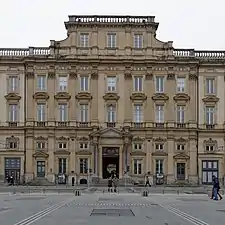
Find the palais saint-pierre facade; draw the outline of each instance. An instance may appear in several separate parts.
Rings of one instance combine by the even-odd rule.
[[[0,180],[4,181],[11,174],[20,182],[31,182],[38,179],[43,179],[53,183],[58,182],[58,175],[65,174],[67,184],[74,178],[76,183],[89,182],[98,183],[107,177],[108,172],[114,169],[122,183],[126,176],[127,182],[143,182],[148,174],[152,182],[168,184],[174,183],[207,184],[211,183],[213,173],[223,181],[225,176],[224,139],[225,97],[225,51],[197,51],[193,49],[175,49],[172,41],[164,42],[157,39],[158,24],[153,16],[69,16],[69,21],[65,22],[67,37],[61,41],[50,40],[50,47],[19,49],[0,49]]]

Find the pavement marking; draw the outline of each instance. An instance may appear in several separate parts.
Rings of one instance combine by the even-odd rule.
[[[190,222],[195,225],[211,225],[207,223],[206,222],[188,214],[175,208],[171,206],[160,206],[162,207],[176,215]]]
[[[29,225],[33,223],[51,213],[69,204],[75,200],[75,199],[64,201],[58,204],[56,204],[41,211],[21,221],[14,224],[15,225]]]

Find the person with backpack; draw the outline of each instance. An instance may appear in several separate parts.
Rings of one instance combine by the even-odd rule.
[[[216,200],[218,200],[218,196],[219,196],[221,201],[222,197],[220,193],[219,194],[220,186],[219,181],[217,177],[214,175],[213,175],[212,179],[213,183],[212,194],[211,199],[218,201]]]

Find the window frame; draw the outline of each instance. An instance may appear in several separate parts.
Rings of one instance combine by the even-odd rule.
[[[155,92],[158,93],[164,93],[165,91],[165,76],[156,76],[155,79]],[[161,79],[161,83],[160,81]]]
[[[142,169],[143,165],[143,160],[141,159],[133,159],[133,174],[136,175],[142,175],[143,173],[143,167]]]
[[[143,87],[144,83],[144,77],[140,75],[141,76],[133,76],[133,91],[136,92],[143,92],[144,90],[144,85]]]
[[[143,104],[134,104],[133,107],[133,121],[136,123],[143,123],[144,119]],[[139,110],[136,109],[140,108],[139,109]]]
[[[61,92],[66,92],[68,89],[68,77],[66,76],[60,76],[62,75],[58,76],[58,91]]]
[[[184,93],[186,88],[186,81],[185,77],[177,77],[176,82],[176,89],[177,93]],[[178,82],[182,80],[184,82]]]
[[[133,45],[135,49],[143,49],[143,45],[144,41],[143,34],[134,34],[133,39],[134,37],[133,41]]]
[[[90,37],[89,33],[80,33],[80,41],[79,46],[82,48],[89,48],[89,35]]]
[[[89,76],[87,75],[83,75],[81,76],[80,77],[80,92],[89,92],[89,87],[90,89],[89,85],[90,87],[89,80]]]
[[[107,35],[107,48],[114,49],[116,48],[117,44],[117,34],[114,32],[109,32]]]
[[[47,76],[45,75],[37,75],[36,87],[38,91],[46,91],[47,89]]]
[[[155,120],[156,123],[164,123],[165,119],[165,115],[164,108],[165,106],[161,104],[156,104],[155,107],[155,111],[156,115]]]
[[[58,103],[58,121],[61,122],[67,122],[68,120],[68,103]]]
[[[117,90],[117,77],[115,76],[107,76],[106,80],[107,82],[107,92],[116,92]]]

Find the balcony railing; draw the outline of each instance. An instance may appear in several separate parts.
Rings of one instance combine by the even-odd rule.
[[[109,127],[113,128],[116,127],[116,122],[107,122],[106,125],[107,123],[107,127],[111,128]]]
[[[221,59],[225,59],[225,51],[213,51],[205,50],[203,51],[191,49],[175,49],[174,47],[172,55],[173,54],[177,59],[187,58],[206,59],[210,60]],[[50,48],[48,47],[30,47],[28,48],[0,48],[0,57],[19,57],[40,56],[47,56],[51,54]],[[103,17],[105,16],[100,17],[88,17],[76,16],[72,16],[71,15],[70,20],[68,23],[80,22],[87,23],[94,22],[97,18],[97,22],[100,23],[116,23],[114,22],[126,23],[128,20],[133,23],[142,23],[144,19],[145,20],[152,22],[154,21],[154,17],[142,18],[141,16],[140,18],[132,17],[114,17],[116,18],[110,17]]]

